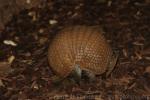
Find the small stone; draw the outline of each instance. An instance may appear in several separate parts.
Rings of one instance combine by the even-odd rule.
[[[42,29],[39,29],[39,33],[44,33],[44,29],[40,28]]]
[[[49,24],[52,25],[59,23],[55,20],[49,20]]]
[[[26,3],[29,4],[31,3],[31,0],[26,0]]]

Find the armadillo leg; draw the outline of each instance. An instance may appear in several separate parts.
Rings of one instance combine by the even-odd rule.
[[[83,79],[89,81],[89,82],[93,82],[96,78],[95,74],[89,71],[85,70],[83,71],[81,72],[83,72],[82,75]]]

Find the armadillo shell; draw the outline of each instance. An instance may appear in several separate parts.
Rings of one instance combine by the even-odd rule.
[[[109,45],[103,35],[102,31],[100,31],[100,29],[90,26],[75,26],[73,27],[69,27],[64,29],[57,34],[51,43],[49,47],[48,54],[48,60],[54,72],[58,75],[62,77],[65,77],[69,75],[73,69],[74,69],[75,65],[79,65],[81,69],[90,71],[94,73],[95,74],[101,74],[105,72],[109,63],[110,59],[111,59],[112,51]]]

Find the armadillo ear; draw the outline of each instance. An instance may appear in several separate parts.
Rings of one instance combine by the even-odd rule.
[[[106,77],[108,77],[114,68],[116,64],[118,59],[119,53],[115,52],[113,53],[115,54],[113,54],[110,62],[109,63],[106,74]]]

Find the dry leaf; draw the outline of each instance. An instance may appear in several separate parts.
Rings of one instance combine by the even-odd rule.
[[[145,71],[146,73],[150,73],[150,66],[146,67]]]
[[[7,62],[0,62],[0,77],[5,76],[7,74],[12,70],[9,63]]]

